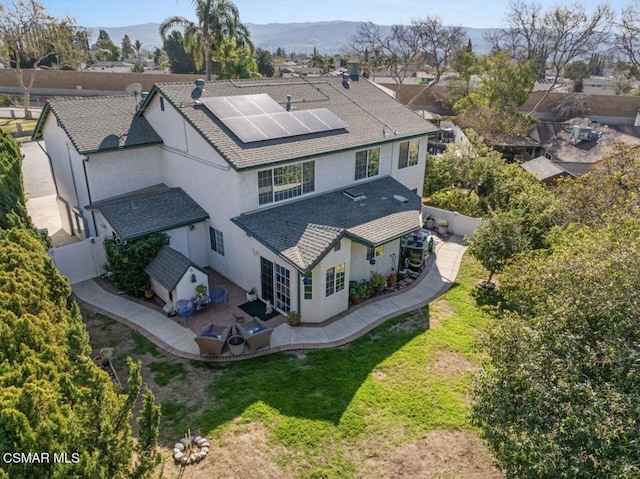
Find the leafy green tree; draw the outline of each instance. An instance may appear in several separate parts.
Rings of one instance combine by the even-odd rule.
[[[132,442],[129,420],[139,391],[134,386],[141,381],[139,370],[132,369],[129,381],[129,391],[123,395],[118,393],[107,374],[93,362],[87,333],[76,304],[70,298],[71,291],[67,281],[59,275],[36,232],[25,228],[0,230],[0,451],[78,453],[77,462],[32,464],[0,463],[0,472],[12,477],[46,478],[97,477],[131,478]]]
[[[121,59],[124,61],[132,55],[134,50],[130,39],[128,35],[125,34],[122,40],[121,45],[121,49],[122,55]]]
[[[256,51],[256,58],[255,60],[257,65],[258,73],[264,77],[273,77],[275,73],[275,67],[272,55],[269,51],[258,48]]]
[[[481,427],[490,449],[507,477],[564,478],[627,478],[640,476],[640,427],[640,327],[640,224],[637,217],[613,222],[597,229],[575,224],[555,232],[551,240],[552,248],[528,253],[506,268],[501,278],[501,292],[514,311],[496,319],[489,331],[486,343],[490,361],[478,380],[473,415],[475,424]]]
[[[258,71],[258,66],[253,58],[249,49],[245,47],[239,47],[235,41],[229,38],[223,38],[219,44],[212,58],[220,67],[220,79],[239,78],[255,78],[259,76]]]
[[[487,282],[491,282],[494,274],[501,271],[516,254],[524,252],[530,248],[530,242],[520,226],[520,219],[516,214],[509,212],[500,212],[493,216],[476,229],[473,235],[467,238],[470,253],[490,272]]]
[[[188,52],[185,48],[183,35],[178,30],[173,30],[164,40],[163,48],[167,55],[169,60],[170,71],[173,73],[201,73],[203,69],[196,67],[195,61],[192,54]]]
[[[562,181],[556,191],[557,195],[564,205],[567,222],[577,222],[595,227],[604,223],[611,222],[618,218],[640,217],[640,150],[637,146],[621,143],[617,143],[611,153],[591,168],[590,172],[571,181]]]
[[[147,386],[143,395],[142,411],[137,420],[139,427],[139,438],[136,447],[138,458],[138,463],[133,474],[132,478],[143,478],[148,477],[150,472],[160,463],[161,457],[157,450],[157,440],[161,415],[161,410],[160,406],[155,404],[155,399],[152,391]]]
[[[78,30],[73,19],[68,17],[60,20],[48,14],[44,6],[34,0],[11,0],[0,6],[0,64],[14,71],[23,92],[24,116],[30,119],[29,99],[39,66],[48,59],[55,58],[58,65],[66,64],[75,68],[84,57],[86,52],[81,41],[82,37],[77,35]],[[24,66],[29,63],[29,70],[25,71]]]
[[[142,46],[142,42],[139,40],[137,38],[133,45],[133,49],[134,49],[136,53],[137,63],[140,63],[140,51]]]
[[[110,38],[107,32],[101,29],[99,33],[98,39],[92,48],[103,61],[117,61],[121,56],[121,51]]]
[[[553,71],[554,76],[552,83],[528,115],[532,115],[547,97],[559,84],[565,68],[570,62],[590,54],[608,43],[611,33],[613,14],[610,5],[603,3],[596,5],[588,15],[585,7],[581,2],[563,6],[551,6],[544,12],[542,3],[534,1],[512,0],[509,4],[505,20],[506,28],[496,31],[491,37],[494,49],[507,52],[513,60],[532,62],[539,77],[544,76],[547,69]]]
[[[182,27],[184,31],[184,44],[194,55],[196,67],[200,68],[204,62],[207,80],[211,80],[212,66],[212,54],[217,49],[224,39],[233,40],[238,47],[246,47],[249,51],[253,52],[254,47],[251,41],[248,29],[239,21],[239,12],[236,5],[231,0],[192,0],[196,10],[197,24],[183,17],[175,16],[165,19],[160,26],[160,34],[164,40],[167,34],[176,27]]]
[[[24,195],[22,171],[22,155],[18,145],[10,134],[0,128],[0,229],[6,229],[14,226],[25,225],[32,225],[28,217],[24,201]]]
[[[156,233],[146,237],[117,244],[115,240],[105,240],[104,245],[107,259],[106,270],[114,274],[114,279],[121,290],[137,296],[142,294],[149,280],[148,276],[143,269],[151,262],[163,245],[167,243],[167,235],[163,233]]]

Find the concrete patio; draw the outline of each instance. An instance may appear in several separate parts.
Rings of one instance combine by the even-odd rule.
[[[280,351],[337,347],[349,343],[391,318],[423,307],[445,292],[455,280],[461,260],[466,249],[460,236],[454,236],[436,246],[435,260],[430,260],[429,265],[412,284],[398,291],[365,301],[320,324],[291,327],[281,315],[268,321],[274,329],[270,347],[235,356],[226,353],[219,357],[202,357],[194,340],[197,334],[212,323],[226,325],[232,323],[234,314],[247,316],[237,307],[246,301],[245,292],[222,276],[210,272],[210,284],[224,285],[229,293],[229,303],[212,306],[190,317],[187,328],[185,318],[167,317],[160,305],[138,300],[134,300],[109,292],[95,281],[78,282],[71,287],[81,307],[94,312],[103,314],[136,330],[162,349],[171,354],[188,359],[215,362],[235,361],[264,355]]]

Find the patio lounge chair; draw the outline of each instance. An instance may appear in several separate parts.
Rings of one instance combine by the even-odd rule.
[[[261,348],[270,346],[270,339],[273,332],[273,328],[268,327],[266,323],[255,316],[251,321],[242,324],[238,324],[238,327],[244,337],[246,342],[251,350],[254,351]]]
[[[198,346],[202,356],[221,356],[229,334],[230,327],[227,327],[211,325],[198,336],[194,338],[194,339]]]
[[[222,286],[212,286],[209,292],[209,296],[211,300],[214,305],[218,303],[225,302],[228,304],[228,294],[226,288]]]
[[[189,316],[193,315],[196,311],[196,308],[192,300],[183,299],[176,301],[175,305],[175,309],[178,316],[186,318],[187,326],[189,325]]]

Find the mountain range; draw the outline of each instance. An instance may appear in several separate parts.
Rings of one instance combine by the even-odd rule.
[[[278,48],[284,48],[287,53],[294,52],[312,54],[314,46],[320,54],[331,54],[343,52],[360,25],[365,22],[341,21],[324,21],[322,22],[287,23],[254,24],[247,23],[253,41],[256,46],[273,52]],[[140,40],[142,44],[142,51],[151,50],[162,46],[158,23],[147,23],[120,27],[87,27],[91,35],[91,43],[96,42],[100,28],[105,30],[116,45],[120,45],[125,34],[129,36],[131,41]],[[468,38],[470,38],[475,52],[480,54],[487,53],[491,48],[483,37],[491,29],[464,28]],[[379,25],[382,31],[389,30],[389,26]]]

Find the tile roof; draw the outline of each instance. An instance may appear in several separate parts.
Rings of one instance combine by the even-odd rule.
[[[34,135],[40,135],[40,131],[49,112],[53,112],[62,127],[79,153],[86,154],[99,151],[126,148],[161,143],[162,140],[144,117],[136,115],[136,103],[134,98],[130,96],[62,99],[58,100],[48,100]]]
[[[198,91],[193,83],[158,83],[147,98],[147,103],[158,93],[165,97],[210,144],[237,170],[246,169],[349,149],[359,148],[368,145],[419,136],[438,131],[436,127],[399,103],[364,78],[345,84],[342,78],[321,78],[310,80],[296,78],[292,79],[249,80],[239,81],[232,80],[206,82],[202,94]],[[346,129],[330,132],[316,133],[300,136],[244,144],[203,105],[199,104],[198,97],[248,95],[265,93],[284,107],[287,102],[287,95],[291,95],[292,110],[326,108],[336,115],[348,125]]]
[[[124,240],[142,237],[156,232],[165,231],[182,226],[203,221],[209,218],[207,212],[203,209],[188,195],[180,188],[170,188],[162,184],[123,195],[96,202],[85,207],[100,211],[119,236]]]
[[[354,201],[344,195],[344,188],[271,208],[256,211],[233,218],[232,221],[259,241],[287,260],[302,272],[309,272],[340,237],[347,236],[372,246],[382,244],[421,227],[420,215],[422,206],[420,198],[403,185],[390,177],[384,177],[376,180],[351,186],[366,196],[363,200]],[[396,194],[408,199],[406,204],[399,204],[393,198]]]
[[[165,244],[159,251],[154,259],[146,267],[144,271],[151,277],[169,291],[172,291],[177,285],[189,268],[195,268],[201,271],[203,270],[191,262],[189,258]]]

